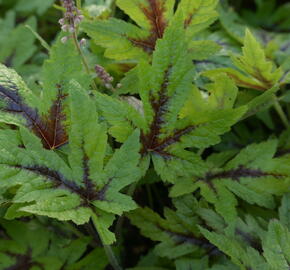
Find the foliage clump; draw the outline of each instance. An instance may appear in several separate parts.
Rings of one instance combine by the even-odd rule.
[[[0,1],[0,250],[0,270],[105,270],[109,269],[154,270],[176,269],[219,270],[290,270],[290,135],[289,84],[290,80],[289,5],[271,1],[256,1],[256,10],[240,1],[194,0],[140,0],[66,1],[36,0],[25,3],[21,0]]]

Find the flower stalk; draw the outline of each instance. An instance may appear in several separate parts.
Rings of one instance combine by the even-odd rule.
[[[82,39],[79,43],[78,38],[78,27],[80,23],[84,18],[84,17],[81,13],[80,7],[81,7],[80,1],[77,2],[77,7],[75,4],[73,0],[61,0],[62,4],[65,9],[64,17],[59,20],[59,24],[61,25],[61,29],[63,32],[67,32],[70,34],[68,35],[63,37],[61,40],[64,44],[68,39],[72,38],[76,48],[78,52],[81,57],[84,67],[87,73],[91,76],[91,74],[88,62],[83,52],[81,47],[85,43],[85,39]],[[91,85],[93,89],[97,91],[98,89],[96,84],[94,80],[92,80],[92,84]]]

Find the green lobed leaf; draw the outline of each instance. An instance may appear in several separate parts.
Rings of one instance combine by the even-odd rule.
[[[142,111],[138,113],[127,105],[110,97],[99,94],[96,95],[96,101],[110,127],[110,132],[117,140],[122,142],[129,133],[136,127],[141,129],[142,156],[144,160],[151,156],[155,169],[164,181],[175,183],[181,178],[189,179],[195,175],[200,175],[204,170],[204,164],[196,153],[184,149],[187,148],[205,148],[220,141],[220,135],[228,131],[233,124],[244,114],[246,108],[242,107],[235,109],[233,108],[237,93],[237,89],[232,81],[224,75],[213,77],[214,83],[208,86],[213,94],[208,100],[201,97],[200,91],[196,88],[192,91],[192,79],[194,72],[186,39],[186,31],[181,28],[182,21],[179,17],[174,24],[167,28],[163,39],[158,41],[151,65],[144,61],[138,65],[139,79],[138,89],[142,104]],[[171,50],[175,50],[175,54],[171,54]]]
[[[202,30],[214,22],[218,16],[215,10],[217,4],[217,0],[198,0],[200,1],[185,0],[181,1],[175,14],[174,11],[175,0],[117,0],[117,6],[125,12],[137,25],[113,18],[104,21],[100,20],[87,20],[82,23],[82,27],[87,34],[99,45],[106,48],[105,56],[118,60],[130,59],[137,61],[148,59],[155,49],[157,41],[162,38],[167,27],[175,21],[176,17],[182,20],[184,25],[187,30],[187,36],[191,37],[196,33]]]
[[[177,212],[168,208],[164,208],[164,218],[155,213],[149,208],[140,208],[131,212],[127,215],[130,219],[131,222],[141,230],[142,235],[149,238],[154,241],[160,242],[154,249],[159,256],[171,258],[178,258],[198,251],[205,252],[213,248],[202,236],[201,238],[196,225],[197,220],[194,216],[194,207],[196,202],[192,196],[188,196],[179,201],[174,202],[177,208]]]
[[[38,269],[49,270],[72,269],[77,265],[82,265],[83,261],[89,262],[91,255],[85,256],[91,239],[87,237],[83,237],[79,239],[75,240],[69,231],[62,225],[57,223],[41,222],[38,220],[33,220],[25,222],[15,221],[7,221],[0,219],[0,229],[2,237],[0,241],[0,254],[1,260],[0,265],[0,269],[22,269],[33,270]],[[94,258],[94,264],[103,269],[107,263],[106,259],[98,259]],[[104,252],[99,247],[90,252],[104,257]],[[84,268],[88,269],[92,268]]]
[[[140,178],[138,164],[140,155],[139,132],[134,132],[122,146],[113,155],[105,165],[104,160],[106,155],[107,145],[106,129],[104,125],[98,123],[98,117],[94,102],[77,82],[71,81],[70,86],[69,98],[71,124],[68,132],[69,138],[67,163],[56,152],[44,149],[39,139],[28,130],[24,128],[10,132],[14,135],[14,140],[8,140],[9,132],[3,131],[0,144],[2,148],[0,160],[2,173],[1,182],[1,194],[11,194],[4,200],[18,204],[22,204],[18,211],[51,217],[64,221],[71,220],[77,224],[84,224],[93,216],[98,216],[97,223],[103,228],[100,232],[106,243],[112,243],[115,237],[106,238],[105,235],[113,235],[108,230],[114,218],[114,214],[120,215],[125,211],[133,210],[137,206],[130,197],[122,194],[122,189]],[[7,140],[11,142],[6,144]]]
[[[242,49],[243,55],[239,56],[232,56],[232,60],[235,66],[238,70],[230,68],[224,68],[208,71],[203,74],[207,75],[214,74],[221,71],[226,73],[232,78],[233,78],[237,85],[242,86],[240,87],[250,88],[263,91],[271,88],[277,84],[281,78],[283,73],[281,68],[277,69],[272,62],[267,59],[264,50],[251,32],[247,29],[245,33],[244,41],[243,42],[244,46]]]
[[[36,52],[35,39],[34,35],[24,26],[29,25],[32,29],[36,29],[36,18],[32,17],[28,18],[24,23],[20,24],[15,27],[15,15],[12,11],[7,13],[5,18],[0,20],[0,31],[1,35],[0,44],[0,62],[4,64],[9,67],[12,67],[18,71],[18,72],[25,73],[26,65],[25,65],[35,52]]]

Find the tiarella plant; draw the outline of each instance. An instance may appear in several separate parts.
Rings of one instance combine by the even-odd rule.
[[[0,216],[0,270],[172,270],[198,269],[203,270],[290,270],[290,109],[289,104],[290,60],[288,4],[276,6],[276,1],[256,1],[257,9],[255,14],[237,1],[234,5],[238,13],[234,11],[231,1],[203,0],[123,0],[83,1],[63,0],[59,2],[34,0],[27,4],[21,0],[16,0],[9,3],[0,0],[0,27]],[[27,21],[14,19],[30,16]]]

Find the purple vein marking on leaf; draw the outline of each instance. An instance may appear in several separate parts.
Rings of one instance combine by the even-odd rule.
[[[50,180],[55,186],[57,188],[61,188],[66,189],[75,194],[79,195],[83,202],[84,206],[89,206],[90,202],[97,199],[97,195],[96,191],[94,198],[92,195],[86,188],[78,186],[76,182],[67,179],[60,173],[57,171],[49,169],[49,168],[37,166],[30,166],[32,167],[26,166],[16,165],[14,166],[10,166],[19,169],[26,170],[35,174],[42,176],[46,179]],[[87,195],[89,194],[90,196]]]
[[[41,137],[45,140],[47,138],[42,134],[41,124],[36,110],[31,108],[23,103],[22,99],[19,95],[16,87],[11,87],[11,88],[15,89],[11,91],[0,85],[0,94],[3,99],[7,101],[8,101],[7,108],[4,108],[3,111],[22,114],[22,115],[27,121],[27,125],[32,129],[42,135]],[[48,144],[48,141],[45,142]]]
[[[32,259],[32,253],[31,249],[27,249],[29,250],[25,253],[27,254],[17,254],[10,252],[4,252],[8,255],[16,259],[16,263],[13,265],[4,269],[5,270],[28,270],[32,268],[30,267],[36,266],[40,268],[42,270],[44,270],[44,266],[41,264],[37,262],[33,262]]]
[[[66,189],[75,194],[79,195],[82,200],[82,205],[89,207],[91,202],[97,200],[105,200],[105,195],[108,189],[110,184],[113,179],[109,179],[108,183],[103,186],[100,190],[97,190],[91,180],[84,179],[84,184],[87,180],[87,184],[83,187],[79,186],[76,182],[65,178],[60,172],[50,169],[46,167],[34,166],[30,166],[32,167],[26,166],[17,165],[13,166],[9,166],[14,168],[26,170],[36,174],[42,176],[50,181],[55,184],[56,188],[61,188]]]
[[[149,40],[143,40],[131,38],[127,36],[125,37],[134,45],[138,47],[141,47],[146,53],[150,53],[150,54],[154,51],[155,47],[155,42],[153,42]]]
[[[46,149],[55,149],[63,145],[68,142],[68,137],[64,127],[61,122],[65,120],[65,116],[63,113],[63,107],[62,102],[67,96],[62,94],[61,86],[57,84],[58,92],[56,99],[53,103],[47,115],[40,117],[36,109],[29,106],[24,103],[22,98],[19,95],[18,90],[16,86],[10,86],[11,90],[4,87],[0,85],[0,97],[7,102],[6,107],[1,110],[11,113],[20,114],[25,118],[27,122],[27,126],[40,138],[43,144]]]
[[[167,229],[164,230],[162,227],[158,226],[160,230],[165,231],[169,236],[173,237],[176,242],[176,244],[180,244],[187,243],[192,245],[197,246],[208,251],[207,252],[208,255],[213,254],[220,253],[220,251],[216,246],[209,242],[206,238],[202,237],[197,237],[191,234],[190,235],[184,234],[178,232],[174,232],[170,231]]]
[[[269,89],[273,87],[274,83],[270,80],[269,80],[263,76],[261,70],[256,67],[254,69],[254,73],[252,74],[250,74],[265,85],[266,89]]]
[[[141,139],[143,146],[142,151],[141,149],[141,154],[144,155],[149,152],[157,154],[165,158],[165,159],[169,159],[174,156],[169,153],[164,150],[169,146],[179,141],[181,137],[189,133],[198,127],[196,125],[192,125],[179,130],[175,130],[175,131],[172,135],[167,137],[160,141],[159,142],[158,138],[161,132],[161,128],[164,123],[164,115],[167,111],[167,107],[169,98],[166,94],[169,81],[171,66],[170,66],[165,73],[163,82],[160,89],[159,94],[159,98],[156,98],[151,94],[150,102],[154,112],[154,117],[150,127],[150,132],[147,134],[141,134]]]
[[[213,246],[207,239],[203,238],[199,238],[193,235],[188,235],[176,232],[168,231],[170,230],[165,230],[166,233],[171,236],[179,243],[190,243],[190,244],[198,246],[202,248],[212,248]],[[163,230],[162,228],[159,229]]]
[[[152,31],[157,38],[162,38],[164,31],[166,27],[166,23],[163,15],[165,10],[164,5],[165,1],[155,0],[148,0],[150,7],[150,9],[143,7],[143,11],[145,15],[149,20],[152,26]]]
[[[13,240],[5,231],[4,227],[0,226],[0,239],[3,240]]]
[[[198,16],[203,7],[202,3],[201,5],[200,3],[199,7],[195,8],[189,13],[187,17],[184,21],[184,27],[185,29],[188,28],[195,18],[197,16]]]
[[[97,188],[95,184],[91,178],[90,177],[89,165],[88,163],[89,159],[85,154],[83,158],[83,171],[84,169],[83,177],[83,181],[85,188],[87,201],[89,202],[97,199],[98,200],[104,201],[106,199],[105,196],[110,184],[113,179],[110,178],[108,181],[101,189],[97,190]],[[84,142],[82,143],[83,153],[85,153],[84,146]]]
[[[207,183],[211,188],[215,190],[215,188],[213,184],[213,180],[218,179],[231,179],[235,181],[240,181],[240,178],[246,177],[257,178],[272,176],[277,178],[281,178],[286,176],[281,174],[270,173],[264,172],[258,169],[255,169],[247,168],[242,165],[240,165],[237,169],[227,170],[229,171],[224,171],[216,173],[208,172],[205,177],[197,179],[200,181]]]
[[[285,155],[290,154],[290,149],[279,149],[275,155],[275,157],[281,157]]]
[[[241,231],[243,230],[237,229],[235,231],[236,234],[241,236],[245,242],[246,242],[252,247],[257,250],[262,254],[263,250],[261,244],[261,243],[258,238],[253,237],[251,234]]]
[[[107,183],[103,186],[103,188],[98,191],[97,194],[98,200],[104,201],[105,200],[106,200],[105,196],[108,189],[109,189],[110,185],[113,180],[113,178],[110,178]]]
[[[57,84],[56,86],[58,91],[56,99],[53,103],[49,111],[48,115],[45,116],[42,120],[43,124],[42,125],[45,133],[47,137],[47,141],[49,141],[49,145],[45,147],[49,149],[54,149],[59,147],[67,143],[68,141],[68,136],[66,132],[66,127],[62,123],[66,120],[66,116],[63,112],[63,101],[66,99],[67,95],[62,93],[62,89],[61,85]]]
[[[193,60],[193,63],[196,65],[203,65],[210,64],[217,65],[219,67],[227,67],[225,68],[229,67],[227,65],[223,63],[219,63],[218,61],[210,60]]]
[[[13,58],[14,58],[16,54],[16,50],[14,50],[3,62],[3,64],[7,67],[12,67],[13,63]]]
[[[185,29],[188,28],[188,27],[192,22],[194,18],[194,13],[198,11],[200,9],[194,9],[188,16],[184,21],[184,27]]]
[[[29,167],[31,166],[14,165],[16,166],[11,166],[19,169],[26,170],[44,177],[49,179],[50,180],[58,187],[67,189],[72,192],[74,193],[81,194],[85,195],[83,188],[78,186],[75,182],[72,181],[65,178],[60,172],[53,170],[50,169],[46,167],[34,166]]]
[[[148,53],[152,53],[154,51],[157,40],[163,37],[164,32],[166,27],[167,27],[167,23],[164,17],[165,7],[164,8],[165,1],[155,0],[147,0],[148,4],[149,2],[149,7],[142,6],[141,8],[144,14],[147,18],[151,25],[150,34],[146,39],[137,39],[131,38],[127,36],[128,40],[132,42],[132,44],[143,49],[144,51]]]
[[[154,149],[154,150],[158,152],[163,150],[169,146],[179,141],[181,137],[189,133],[194,130],[197,126],[189,126],[185,128],[180,130],[176,130],[173,135],[170,136],[162,140]]]
[[[256,178],[260,177],[267,176],[267,173],[262,172],[261,170],[251,169],[245,167],[241,165],[236,169],[234,169],[217,173],[213,173],[209,172],[204,179],[208,181],[210,181],[214,179],[229,178],[233,180],[238,181],[243,177],[249,177]]]
[[[167,111],[168,96],[166,94],[167,89],[169,81],[169,77],[171,68],[170,66],[166,71],[164,75],[164,80],[162,84],[160,89],[158,98],[154,97],[150,92],[150,100],[154,113],[154,117],[150,127],[150,132],[147,134],[141,134],[141,140],[143,144],[143,148],[141,151],[142,154],[144,154],[153,149],[154,149],[154,145],[156,145],[159,134],[160,134],[161,126],[164,122],[163,116]]]
[[[98,197],[96,192],[96,188],[93,182],[90,178],[89,175],[90,175],[89,170],[88,161],[88,157],[85,156],[83,160],[83,167],[84,171],[83,178],[83,182],[85,186],[86,194],[87,192],[86,196],[88,200],[89,201],[95,200],[93,199],[97,197]]]

